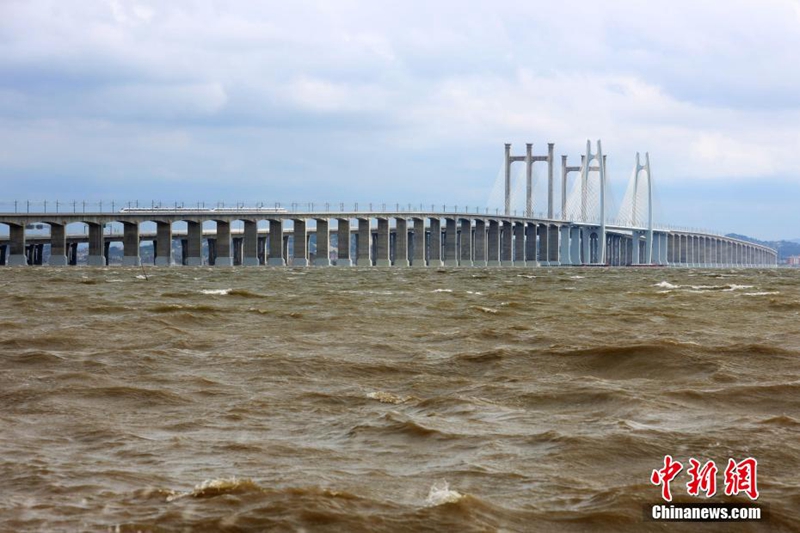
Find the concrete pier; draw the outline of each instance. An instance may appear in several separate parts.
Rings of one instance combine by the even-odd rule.
[[[87,223],[89,236],[89,254],[87,260],[87,266],[106,266],[106,258],[103,253],[104,249],[103,234],[103,224]]]
[[[430,226],[430,238],[428,254],[428,267],[439,267],[443,266],[442,255],[442,243],[441,220],[438,218],[431,218],[429,222]]]
[[[259,260],[258,247],[259,241],[257,223],[255,220],[244,220],[244,231],[242,247],[242,260],[241,262],[243,266],[258,266],[261,264]]]
[[[461,219],[460,224],[459,260],[460,266],[473,266],[472,255],[472,241],[473,237],[471,220],[467,219]]]
[[[292,266],[301,266],[299,267],[309,266],[308,255],[308,236],[306,223],[306,219],[293,219],[293,243]]]
[[[370,218],[358,218],[357,251],[357,266],[362,267],[367,267],[372,266],[371,256],[370,255],[372,245],[371,238]]]
[[[500,224],[498,220],[490,219],[489,222],[489,226],[487,234],[487,267],[497,267],[501,265],[500,261]]]
[[[351,242],[350,219],[340,218],[337,221],[337,257],[336,266],[344,267],[348,267],[352,266],[351,253]]]
[[[537,224],[537,233],[539,246],[538,247],[537,260],[540,266],[549,266],[548,257],[548,228],[546,224]]]
[[[426,241],[425,218],[413,218],[413,227],[414,229],[412,238],[413,256],[411,264],[412,267],[422,267],[426,266]]]
[[[187,266],[202,266],[203,262],[202,255],[202,223],[190,221],[187,224],[187,245],[186,262]]]
[[[473,265],[477,267],[487,267],[487,234],[486,221],[482,219],[477,219],[475,223],[474,240]]]
[[[553,266],[560,265],[559,252],[559,230],[558,226],[554,224],[549,224],[547,230],[548,237],[547,242],[547,249],[548,265]]]
[[[9,251],[7,262],[8,266],[26,266],[28,263],[26,252],[25,229],[24,225],[9,224],[9,236],[10,240]]]
[[[157,241],[155,247],[155,266],[173,266],[172,253],[172,224],[169,222],[163,222],[159,221],[157,224]],[[218,229],[218,236],[219,234],[219,227]],[[228,250],[230,250],[230,244],[229,246]],[[218,249],[218,256],[219,254],[219,247]]]
[[[444,266],[451,267],[458,266],[457,246],[458,242],[457,220],[454,218],[445,218],[445,232],[443,245],[444,257]]]
[[[283,224],[281,219],[269,219],[269,252],[267,262],[268,266],[286,266],[285,256],[283,250],[283,243],[284,239],[283,230]]]
[[[513,265],[518,266],[526,266],[525,255],[525,224],[518,222],[513,225],[514,250],[513,255]]]
[[[536,231],[537,225],[528,221],[525,225],[525,264],[528,266],[539,266],[537,255],[537,244]]]
[[[409,258],[408,222],[406,218],[401,217],[396,219],[396,229],[395,248],[393,265],[407,267],[410,265]]]
[[[390,249],[390,232],[389,219],[381,217],[377,219],[378,226],[377,231],[375,266],[382,267],[387,267],[391,266]]]
[[[140,249],[140,238],[139,225],[135,223],[123,223],[123,266],[129,266],[136,267],[141,266]]]
[[[54,266],[68,266],[66,236],[66,229],[64,225],[60,224],[50,223],[50,241],[51,247],[50,252],[49,265]],[[136,243],[138,248],[138,233]]]
[[[571,265],[570,254],[570,227],[566,225],[559,226],[560,258],[560,264],[565,265]]]
[[[316,219],[316,255],[314,261],[314,266],[330,266],[330,238],[329,221],[326,217],[320,219]]]
[[[214,266],[223,267],[228,267],[233,266],[232,241],[231,237],[230,222],[217,220],[217,233],[215,247],[215,257]]]
[[[500,229],[500,261],[501,266],[507,266],[505,267],[513,266],[512,256],[513,252],[513,240],[512,223],[506,220],[501,222]]]

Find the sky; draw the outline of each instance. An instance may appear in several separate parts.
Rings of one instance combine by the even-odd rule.
[[[800,0],[704,1],[473,1],[248,1],[0,0],[0,211],[17,202],[182,202],[351,203],[496,206],[506,141],[521,156],[526,142],[533,142],[535,155],[544,155],[548,141],[555,143],[557,177],[562,153],[575,165],[589,141],[603,140],[612,197],[622,198],[633,168],[636,152],[649,153],[657,199],[655,218],[660,223],[739,233],[765,239],[800,238],[800,173],[797,162],[800,151]],[[537,165],[536,206],[541,206],[544,167]]]

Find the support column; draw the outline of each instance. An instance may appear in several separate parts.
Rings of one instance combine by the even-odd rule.
[[[308,266],[307,231],[306,219],[293,219],[293,251],[292,266]]]
[[[188,263],[188,238],[182,238],[181,241],[181,265],[185,267]]]
[[[376,250],[375,265],[379,267],[386,267],[391,266],[390,247],[390,226],[388,218],[378,218],[377,221],[378,225],[377,234]]]
[[[581,257],[580,239],[581,235],[581,231],[580,227],[576,226],[572,226],[570,229],[570,254],[571,264],[576,266],[582,264]]]
[[[527,266],[538,266],[536,251],[536,223],[525,223],[525,261]]]
[[[370,219],[366,219],[358,218],[358,225],[357,260],[357,266],[362,267],[368,267],[372,266],[370,254],[371,246],[371,236]]]
[[[556,266],[560,264],[559,257],[559,245],[558,241],[559,237],[559,230],[558,226],[552,224],[548,226],[548,264],[551,266]]]
[[[90,266],[106,266],[106,258],[103,254],[103,224],[88,223],[89,231],[89,253],[87,263]]]
[[[316,219],[316,256],[314,260],[314,266],[331,266],[330,255],[330,237],[329,220],[325,218],[321,219]]]
[[[561,254],[560,264],[565,265],[571,265],[570,254],[570,228],[568,225],[564,225],[559,228],[560,236],[560,256]]]
[[[221,221],[216,221],[216,233],[215,260],[214,265],[222,267],[227,266],[233,266],[233,259],[231,251],[232,245],[231,239],[230,224],[229,222]]]
[[[123,261],[122,266],[133,267],[137,267],[141,265],[140,248],[140,230],[138,222],[123,222]]]
[[[68,254],[68,261],[69,265],[73,266],[77,266],[77,253],[78,243],[74,242],[68,245],[69,249]]]
[[[9,235],[10,239],[9,254],[7,262],[8,266],[24,266],[28,265],[26,250],[25,229],[24,225],[9,224]]]
[[[512,225],[510,221],[501,221],[501,232],[500,237],[501,243],[501,257],[500,266],[513,266],[512,258],[513,244]]]
[[[450,267],[458,266],[457,245],[457,220],[454,218],[446,218],[445,221],[444,255],[444,265]]]
[[[242,264],[243,254],[243,239],[240,237],[236,237],[232,236],[232,250],[233,262],[234,266],[238,266]]]
[[[337,219],[337,257],[336,266],[343,267],[348,267],[352,266],[351,253],[351,242],[350,219],[341,219]]]
[[[186,256],[186,266],[202,266],[203,262],[202,255],[202,222],[187,221],[187,246],[188,250]]]
[[[441,225],[441,220],[436,217],[430,219],[430,244],[428,266],[431,267],[439,267],[443,266],[441,251],[442,238]]]
[[[396,223],[394,265],[398,266],[409,267],[408,240],[408,221],[404,218],[396,218]]]
[[[414,230],[412,243],[413,247],[413,256],[412,267],[424,267],[426,264],[425,257],[426,253],[425,230],[425,218],[414,218],[413,221]]]
[[[111,242],[105,239],[104,243],[104,247],[103,248],[104,252],[103,254],[106,259],[106,263],[107,265],[110,257],[110,246]],[[40,263],[34,263],[37,264],[42,264]]]
[[[253,220],[244,220],[244,235],[242,265],[245,266],[259,266],[258,247],[258,234],[257,221]]]
[[[170,266],[173,264],[172,257],[172,222],[157,222],[157,236],[156,251],[155,266]],[[219,223],[218,225],[218,235],[219,233]],[[219,241],[219,234],[218,236],[218,243]]]
[[[489,228],[487,238],[488,245],[487,256],[487,266],[492,267],[497,267],[501,265],[500,258],[500,223],[496,220],[489,220]]]
[[[587,265],[592,263],[591,244],[591,235],[593,232],[593,228],[583,226],[582,231],[581,239],[582,247],[582,264]]]
[[[472,266],[472,225],[470,219],[461,219],[460,224],[461,228],[460,239],[460,243],[459,264],[462,266]]]
[[[473,265],[476,266],[483,267],[487,266],[487,242],[486,221],[482,219],[476,219],[475,223],[474,246],[474,256]]]
[[[537,224],[537,234],[539,238],[539,244],[537,258],[540,265],[545,266],[549,266],[548,247],[548,226],[545,224]]]
[[[51,223],[50,226],[50,241],[51,247],[50,252],[49,265],[54,266],[65,266],[68,264],[66,246],[66,229],[64,225]],[[0,264],[4,264],[1,260]]]
[[[216,264],[217,253],[216,248],[216,238],[209,237],[207,240],[208,252],[208,266],[215,266]]]
[[[257,236],[257,253],[259,265],[265,265],[266,263],[267,252],[266,247],[267,237]]]
[[[514,246],[514,251],[513,264],[516,266],[525,266],[525,224],[521,222],[517,222],[513,224]]]
[[[632,265],[640,265],[641,263],[640,253],[641,249],[641,232],[637,230],[632,230]]]
[[[285,266],[286,264],[283,246],[284,237],[283,230],[283,221],[281,220],[269,219],[269,252],[267,262],[268,266]]]
[[[5,266],[6,264],[7,251],[8,245],[3,244],[1,245],[0,246],[0,266]]]

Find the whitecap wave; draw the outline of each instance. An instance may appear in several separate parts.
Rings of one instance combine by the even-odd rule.
[[[368,398],[376,400],[382,403],[396,404],[400,404],[406,402],[411,398],[408,396],[401,396],[393,394],[388,392],[380,391],[375,391],[367,394]]]
[[[444,480],[432,484],[425,502],[429,506],[437,506],[450,503],[455,503],[464,497],[464,495],[454,490],[450,490],[448,482]]]
[[[203,294],[210,295],[228,295],[233,290],[230,288],[226,289],[206,289],[199,291]]]
[[[670,283],[666,281],[662,281],[656,284],[655,283],[655,287],[658,287],[666,289],[676,289],[680,287],[679,285],[675,285]]]

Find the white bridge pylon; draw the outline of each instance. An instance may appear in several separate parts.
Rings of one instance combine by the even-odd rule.
[[[633,264],[651,264],[653,257],[653,197],[652,176],[650,166],[649,153],[645,153],[645,164],[641,164],[640,154],[637,152],[633,171],[617,218],[621,224],[632,228],[634,244],[633,249]],[[644,236],[644,249],[640,251],[640,241]],[[646,179],[646,187],[642,187],[643,174]]]

